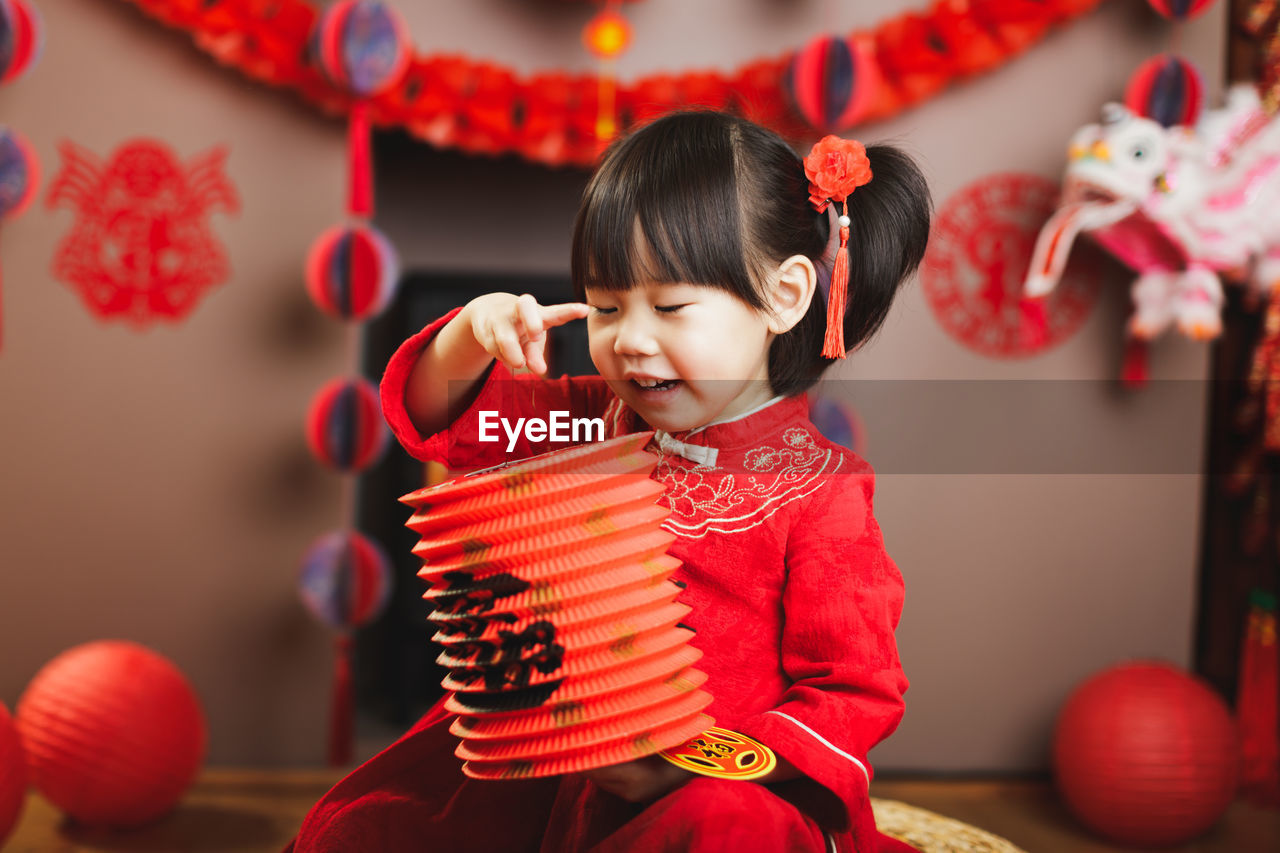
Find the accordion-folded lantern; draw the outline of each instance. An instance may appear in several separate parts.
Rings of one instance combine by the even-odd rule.
[[[657,502],[664,488],[649,477],[658,459],[644,449],[652,433],[637,434],[552,452],[508,466],[478,472],[409,494],[402,500],[416,511],[406,524],[421,537],[414,551],[424,562],[420,575],[431,586],[423,596],[434,608],[430,617],[444,650],[438,661],[448,668],[446,709],[459,715],[450,729],[462,739],[457,749],[467,775],[477,778],[513,778],[556,775],[629,761],[675,746],[707,728],[713,721],[702,713],[712,698],[700,688],[707,676],[693,667],[701,653],[687,643],[694,633],[680,622],[690,609],[676,600],[682,588],[670,579],[680,563],[665,552],[675,537],[660,527],[670,511]]]

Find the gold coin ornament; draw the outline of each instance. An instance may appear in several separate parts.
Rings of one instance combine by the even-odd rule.
[[[775,753],[767,746],[742,734],[718,727],[712,727],[680,745],[657,753],[665,760],[690,772],[714,778],[747,781],[758,779],[772,771],[778,764]]]

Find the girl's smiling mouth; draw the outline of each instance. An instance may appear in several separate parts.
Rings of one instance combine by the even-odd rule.
[[[631,387],[643,400],[656,402],[666,398],[676,391],[683,383],[678,379],[664,379],[648,376],[628,376],[627,380]]]

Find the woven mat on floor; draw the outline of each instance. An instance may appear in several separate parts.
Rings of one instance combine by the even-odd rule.
[[[877,826],[884,833],[912,845],[924,853],[1026,853],[1007,840],[962,822],[913,806],[892,800],[871,798]]]

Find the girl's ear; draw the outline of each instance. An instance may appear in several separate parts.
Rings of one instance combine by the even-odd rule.
[[[808,311],[816,289],[817,275],[812,261],[804,255],[794,255],[783,261],[779,266],[768,297],[771,311],[768,321],[768,329],[775,334],[783,334],[798,324]]]

